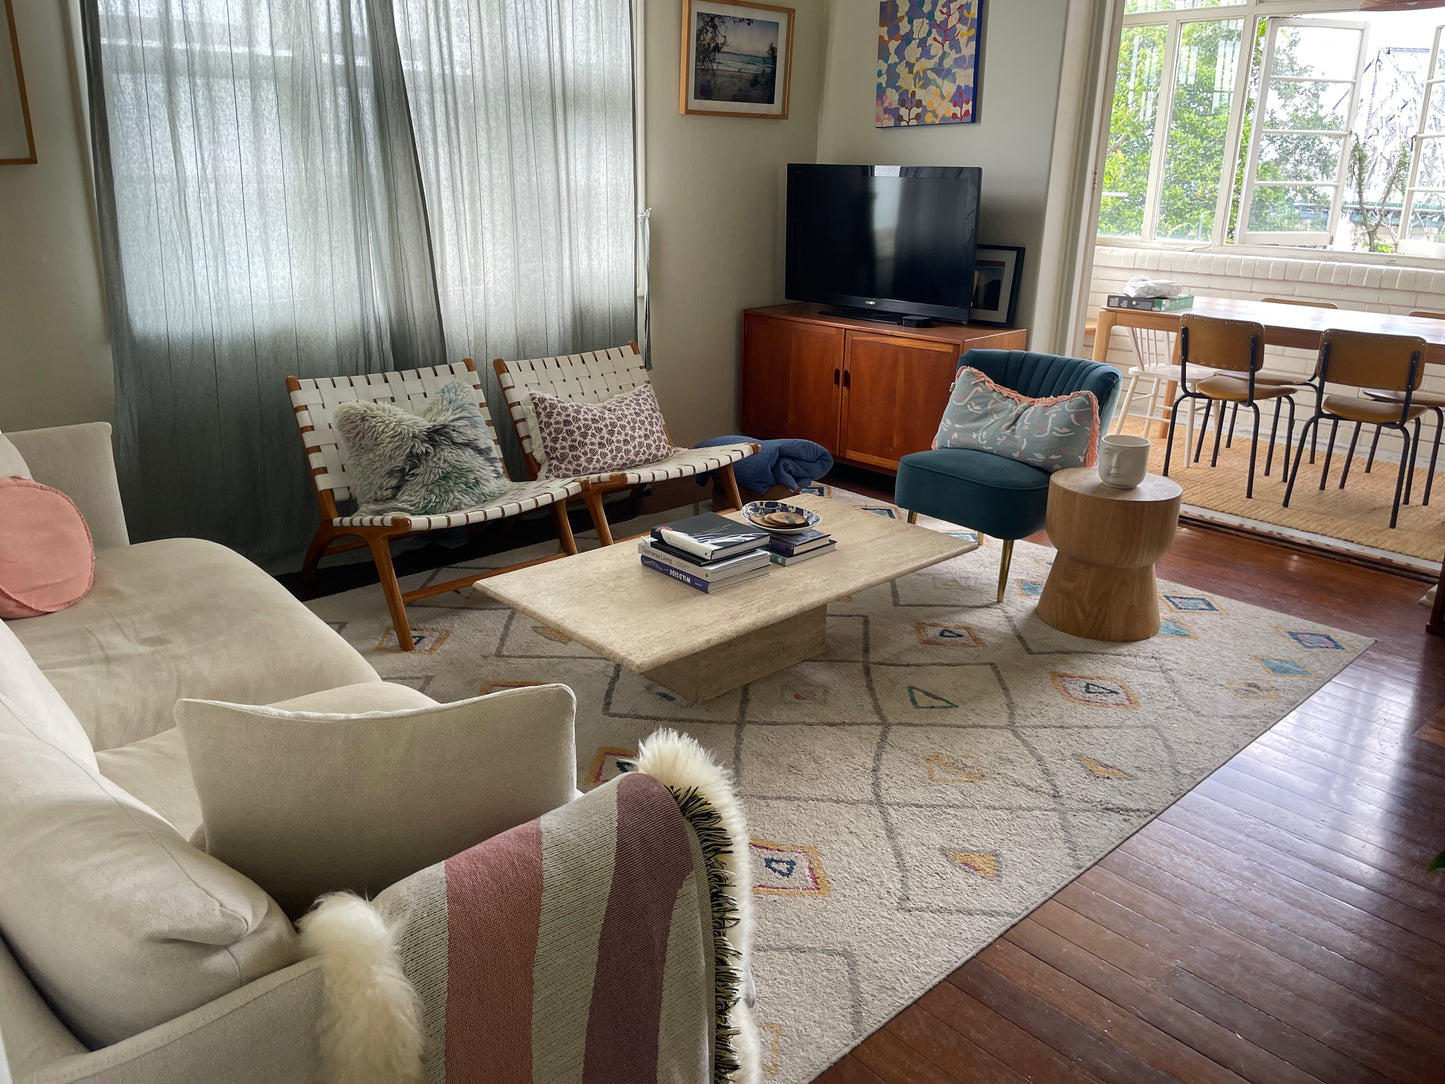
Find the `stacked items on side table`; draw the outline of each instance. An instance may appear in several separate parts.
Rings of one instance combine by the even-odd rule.
[[[705,513],[652,528],[651,537],[640,540],[638,547],[643,566],[710,594],[762,577],[768,573],[771,536],[767,532],[713,513]]]

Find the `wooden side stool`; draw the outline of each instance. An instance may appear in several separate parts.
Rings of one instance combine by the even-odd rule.
[[[1117,489],[1101,482],[1095,467],[1064,469],[1051,475],[1045,526],[1057,552],[1037,606],[1037,617],[1052,627],[1077,636],[1115,642],[1144,640],[1157,634],[1160,624],[1154,565],[1169,549],[1176,530],[1183,490],[1173,480],[1150,474],[1136,489]]]

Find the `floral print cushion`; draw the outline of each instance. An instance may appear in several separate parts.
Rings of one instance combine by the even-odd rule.
[[[651,387],[646,384],[600,403],[566,400],[539,392],[531,392],[531,404],[536,421],[536,434],[544,453],[543,476],[550,478],[572,478],[621,470],[667,458],[675,452],[667,436],[664,420]]]
[[[1086,389],[1054,398],[1031,398],[997,384],[977,370],[964,366],[959,371],[932,447],[974,449],[1021,461],[1050,472],[1065,468],[1095,465],[1100,424],[1097,397]]]

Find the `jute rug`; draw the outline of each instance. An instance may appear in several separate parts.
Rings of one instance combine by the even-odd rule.
[[[1058,633],[1032,615],[1053,552],[1019,542],[1006,602],[993,605],[999,548],[988,539],[980,550],[831,605],[826,655],[705,704],[692,704],[476,593],[443,596],[410,608],[420,651],[397,653],[379,587],[363,588],[311,604],[387,676],[446,702],[516,685],[565,681],[577,694],[578,779],[585,790],[624,769],[640,738],[662,725],[690,732],[735,771],[750,823],[759,930],[754,962],[767,1081],[806,1082],[1184,793],[1347,665],[1371,640],[1188,588],[1161,583],[1162,632],[1149,642],[1111,646]],[[899,511],[835,489],[830,495],[892,517]],[[487,562],[497,567],[519,558],[513,553]]]
[[[1253,499],[1245,498],[1250,451],[1249,418],[1241,411],[1232,448],[1221,447],[1217,467],[1208,466],[1213,446],[1212,426],[1199,463],[1184,465],[1185,430],[1182,423],[1176,433],[1170,477],[1182,486],[1184,503],[1436,562],[1445,554],[1445,478],[1437,477],[1428,508],[1419,505],[1427,478],[1434,423],[1432,414],[1423,426],[1426,437],[1415,472],[1411,505],[1402,505],[1396,529],[1389,526],[1399,462],[1377,461],[1368,475],[1365,470],[1372,431],[1367,427],[1362,432],[1343,491],[1338,487],[1352,427],[1341,426],[1325,490],[1319,488],[1329,427],[1322,433],[1315,465],[1310,466],[1306,450],[1289,508],[1281,507],[1287,475],[1282,463],[1284,444],[1276,446],[1272,475],[1264,477],[1269,419],[1268,409],[1263,420]],[[1152,439],[1150,471],[1162,474],[1165,450],[1162,430],[1156,429]],[[1143,433],[1142,419],[1130,419],[1125,432]],[[1445,452],[1442,448],[1440,471],[1445,475]]]

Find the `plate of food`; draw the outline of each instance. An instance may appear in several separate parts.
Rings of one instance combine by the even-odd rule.
[[[817,513],[798,506],[775,501],[759,501],[746,504],[742,510],[744,518],[753,525],[776,534],[793,534],[808,530],[816,525],[822,519]]]

